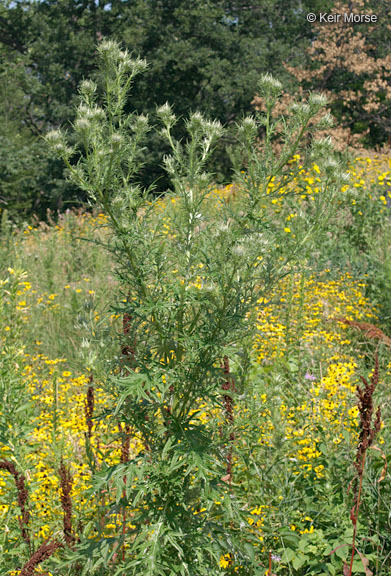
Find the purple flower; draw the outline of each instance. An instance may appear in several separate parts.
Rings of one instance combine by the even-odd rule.
[[[281,557],[277,555],[271,554],[271,556],[272,560],[277,562],[281,562],[282,558]]]
[[[305,375],[305,379],[310,381],[314,381],[316,380],[316,376],[313,375],[308,372]]]

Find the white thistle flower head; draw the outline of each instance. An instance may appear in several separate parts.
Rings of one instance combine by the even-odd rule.
[[[186,122],[188,129],[190,132],[197,131],[201,129],[205,130],[207,123],[207,122],[204,118],[201,113],[197,111],[197,112],[191,114],[187,122]]]
[[[80,85],[80,91],[81,93],[87,95],[85,96],[90,96],[95,93],[97,89],[97,85],[91,80],[83,80]]]
[[[149,121],[147,116],[143,114],[139,114],[141,115],[136,116],[134,120],[134,127],[135,129],[139,128],[138,129],[146,130],[148,127]]]
[[[230,226],[228,222],[220,222],[216,227],[216,231],[217,231],[224,234],[228,232],[230,228]]]
[[[257,126],[255,118],[252,116],[246,116],[242,121],[242,125],[244,129],[252,130],[256,130],[257,128]]]
[[[142,72],[147,68],[147,64],[146,60],[139,58],[132,58],[127,49],[124,51],[120,51],[117,58],[119,66],[121,71],[132,75],[136,75]]]
[[[157,109],[157,114],[164,123],[171,124],[175,122],[176,121],[176,117],[172,110],[172,109],[168,102],[166,102],[166,103],[158,108]]]
[[[315,93],[311,93],[308,99],[308,103],[312,106],[317,108],[321,108],[327,105],[328,101],[326,95],[324,94]]]
[[[340,165],[338,161],[334,158],[333,157],[328,157],[324,163],[324,166],[326,170],[334,170],[340,167]]]
[[[123,140],[123,136],[119,133],[113,133],[111,136],[111,143],[114,145],[119,145]]]
[[[82,103],[80,103],[77,109],[77,113],[79,117],[84,117],[88,116],[90,108],[86,104]]]
[[[133,74],[138,74],[143,72],[148,68],[148,64],[146,60],[138,57],[134,59],[130,59],[130,67]]]
[[[327,112],[319,121],[317,125],[318,129],[325,130],[331,128],[334,124],[334,119],[330,112]]]
[[[175,162],[174,158],[170,155],[165,155],[163,159],[163,162],[166,169],[169,174],[174,174],[175,172]]]
[[[83,116],[78,118],[77,118],[75,122],[75,129],[79,131],[84,131],[88,129],[91,125],[89,119]]]
[[[219,120],[214,120],[212,121],[208,121],[204,122],[204,126],[205,130],[209,137],[214,138],[218,138],[222,135],[223,131],[223,127]]]
[[[94,106],[90,108],[86,107],[87,108],[85,114],[86,118],[93,120],[102,120],[105,118],[105,114],[104,110],[100,107],[95,105],[96,106]]]
[[[131,59],[128,51],[127,49],[123,51],[121,51],[119,52],[118,57],[118,61],[122,63],[127,63],[132,60]]]
[[[52,147],[56,152],[64,152],[66,148],[65,144],[62,142],[56,142],[58,143],[54,143]]]
[[[112,197],[112,202],[113,206],[119,207],[123,207],[124,205],[124,198],[119,194],[117,194],[113,199]]]
[[[257,123],[254,117],[250,116],[244,118],[238,126],[238,131],[241,136],[247,139],[252,140],[257,137],[258,129]]]
[[[195,111],[190,117],[190,120],[194,120],[192,121],[197,122],[201,123],[204,121],[204,117],[202,115],[199,111]]]
[[[91,345],[90,341],[83,337],[81,344],[81,348],[88,349],[92,346]]]
[[[46,140],[51,144],[54,144],[59,142],[63,142],[64,138],[63,133],[59,130],[53,130],[48,132],[46,136]]]
[[[294,102],[290,107],[290,112],[294,115],[301,119],[307,116],[311,113],[311,108],[309,104],[304,102]]]
[[[267,74],[262,75],[258,83],[258,85],[261,95],[267,99],[272,101],[277,99],[280,95],[282,91],[282,86],[281,82],[269,73],[265,73]]]
[[[118,43],[113,40],[104,40],[99,44],[98,49],[99,54],[103,57],[107,57],[115,59],[119,59],[119,55],[121,52],[120,48]]]

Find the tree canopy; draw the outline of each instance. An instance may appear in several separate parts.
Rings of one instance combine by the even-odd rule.
[[[283,0],[195,0],[190,4],[182,0],[41,0],[0,0],[0,7],[0,115],[1,165],[0,204],[15,215],[28,216],[33,212],[43,218],[47,209],[62,210],[85,199],[64,180],[63,169],[47,148],[42,136],[49,130],[68,125],[73,114],[81,79],[95,75],[96,44],[104,37],[115,39],[132,53],[148,60],[148,71],[135,83],[131,106],[139,112],[148,113],[154,124],[156,107],[168,101],[177,115],[183,118],[196,110],[229,126],[254,110],[252,102],[257,90],[257,82],[262,73],[271,72],[280,78],[293,94],[298,88],[301,80],[287,72],[300,65],[311,71],[324,56],[315,50],[316,42],[323,42],[327,29],[307,23],[306,14],[332,8],[333,2]],[[146,186],[154,184],[163,192],[166,184],[160,168],[166,145],[155,135],[148,140],[142,182]],[[230,164],[225,141],[216,152],[213,168],[219,181],[230,180]],[[326,88],[333,91],[337,81],[353,93],[357,87],[348,65],[332,72]],[[390,57],[390,34],[380,26],[369,37],[377,41],[376,52],[383,60]],[[380,143],[388,137],[388,131],[372,130],[369,140]],[[313,73],[305,88],[319,88],[318,76]],[[367,41],[364,48],[369,59],[373,57],[373,45]],[[184,135],[184,128],[178,128],[178,137]],[[380,118],[388,114],[382,106]],[[350,107],[346,114],[358,114]],[[365,37],[367,27],[359,32]]]

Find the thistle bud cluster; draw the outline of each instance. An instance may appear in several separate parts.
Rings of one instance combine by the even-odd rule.
[[[157,109],[157,114],[160,119],[164,125],[173,126],[176,122],[176,117],[171,107],[167,101],[166,103],[158,108]]]
[[[282,85],[280,81],[275,78],[269,73],[263,75],[260,79],[258,83],[258,87],[260,92],[260,96],[265,100],[267,106],[269,105],[273,105],[280,96],[282,92]]]
[[[54,130],[47,133],[46,137],[46,141],[54,152],[55,152],[61,157],[65,159],[70,157],[73,153],[73,149],[67,145],[66,138],[64,134],[61,130]]]

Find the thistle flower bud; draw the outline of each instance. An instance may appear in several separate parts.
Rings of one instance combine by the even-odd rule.
[[[257,136],[258,130],[257,124],[255,118],[251,116],[247,116],[249,117],[244,118],[241,123],[238,127],[239,135],[251,140]]]
[[[169,174],[174,174],[175,172],[175,161],[173,157],[169,155],[165,155],[163,159],[163,163],[166,169]]]
[[[135,131],[147,131],[149,126],[149,120],[147,116],[143,114],[142,114],[135,116],[133,120],[133,127]]]
[[[298,117],[299,121],[301,121],[310,114],[312,113],[310,106],[307,103],[303,102],[294,102],[290,107],[290,111],[292,115],[294,115]]]
[[[308,104],[312,107],[317,108],[321,108],[327,105],[327,98],[324,94],[312,93],[309,96],[308,100]]]
[[[59,130],[54,130],[49,132],[46,136],[46,141],[49,145],[55,152],[61,156],[65,157],[69,157],[73,152],[73,150],[67,146],[67,143],[64,134]]]
[[[104,40],[99,44],[98,49],[99,54],[103,57],[108,57],[112,59],[119,59],[119,55],[121,51],[118,43],[112,40]]]
[[[49,132],[48,132],[46,136],[46,141],[49,143],[54,145],[56,143],[62,142],[64,141],[64,137],[63,133],[59,130],[53,130]]]
[[[328,157],[324,163],[324,168],[327,170],[334,170],[340,167],[340,165],[338,161],[334,158],[332,157]]]
[[[79,119],[83,118],[87,120],[101,120],[105,118],[105,113],[103,109],[95,105],[91,106],[87,106],[86,104],[80,104],[77,111]]]
[[[93,106],[90,110],[90,111],[89,115],[91,119],[96,120],[101,120],[105,119],[106,116],[104,110],[101,108],[97,106]]]
[[[282,90],[282,85],[280,81],[272,76],[270,73],[265,73],[267,74],[262,75],[260,79],[258,84],[259,88],[262,92],[266,94],[270,94],[279,95]]]
[[[218,233],[225,234],[230,230],[230,226],[228,222],[221,222],[216,225],[216,232]]]
[[[334,121],[333,117],[330,112],[326,112],[326,114],[321,118],[317,124],[317,127],[322,130],[324,130],[328,129],[332,127],[334,123]]]
[[[123,141],[123,136],[119,133],[113,133],[110,139],[113,146],[119,146]]]
[[[259,81],[258,85],[261,97],[265,99],[266,106],[273,106],[282,93],[282,85],[280,81],[275,78],[269,73],[262,75]]]
[[[141,58],[137,58],[135,59],[130,59],[130,64],[132,73],[134,74],[138,74],[143,72],[148,68],[148,64],[146,60]]]
[[[212,138],[220,138],[224,130],[222,125],[219,120],[215,120],[213,121],[208,121],[204,122],[204,128],[208,136]]]
[[[89,119],[83,116],[76,119],[75,124],[75,129],[81,132],[83,132],[89,129],[91,125]]]
[[[246,250],[245,246],[242,245],[244,244],[238,244],[232,248],[232,252],[236,255],[240,257],[244,257],[246,254]]]
[[[342,165],[337,159],[332,156],[326,158],[322,165],[322,166],[328,177],[330,177],[339,182],[343,181],[343,182],[347,183],[343,174],[345,174],[342,169]]]
[[[244,118],[241,125],[242,125],[244,129],[255,130],[257,129],[257,125],[254,117],[253,116],[249,116]]]
[[[94,94],[97,90],[97,86],[93,81],[89,80],[83,80],[80,85],[80,92],[86,96],[90,96]]]
[[[194,132],[198,130],[201,130],[206,128],[207,122],[204,118],[201,113],[197,111],[190,116],[188,121],[186,123],[187,127],[190,132]]]
[[[80,186],[83,181],[84,181],[85,177],[86,176],[85,171],[81,165],[80,164],[76,164],[78,165],[74,166],[73,173],[73,180],[79,184]]]
[[[167,101],[166,103],[158,108],[157,109],[157,114],[164,124],[171,125],[173,125],[176,121],[176,117],[172,110],[171,106],[170,106]]]

